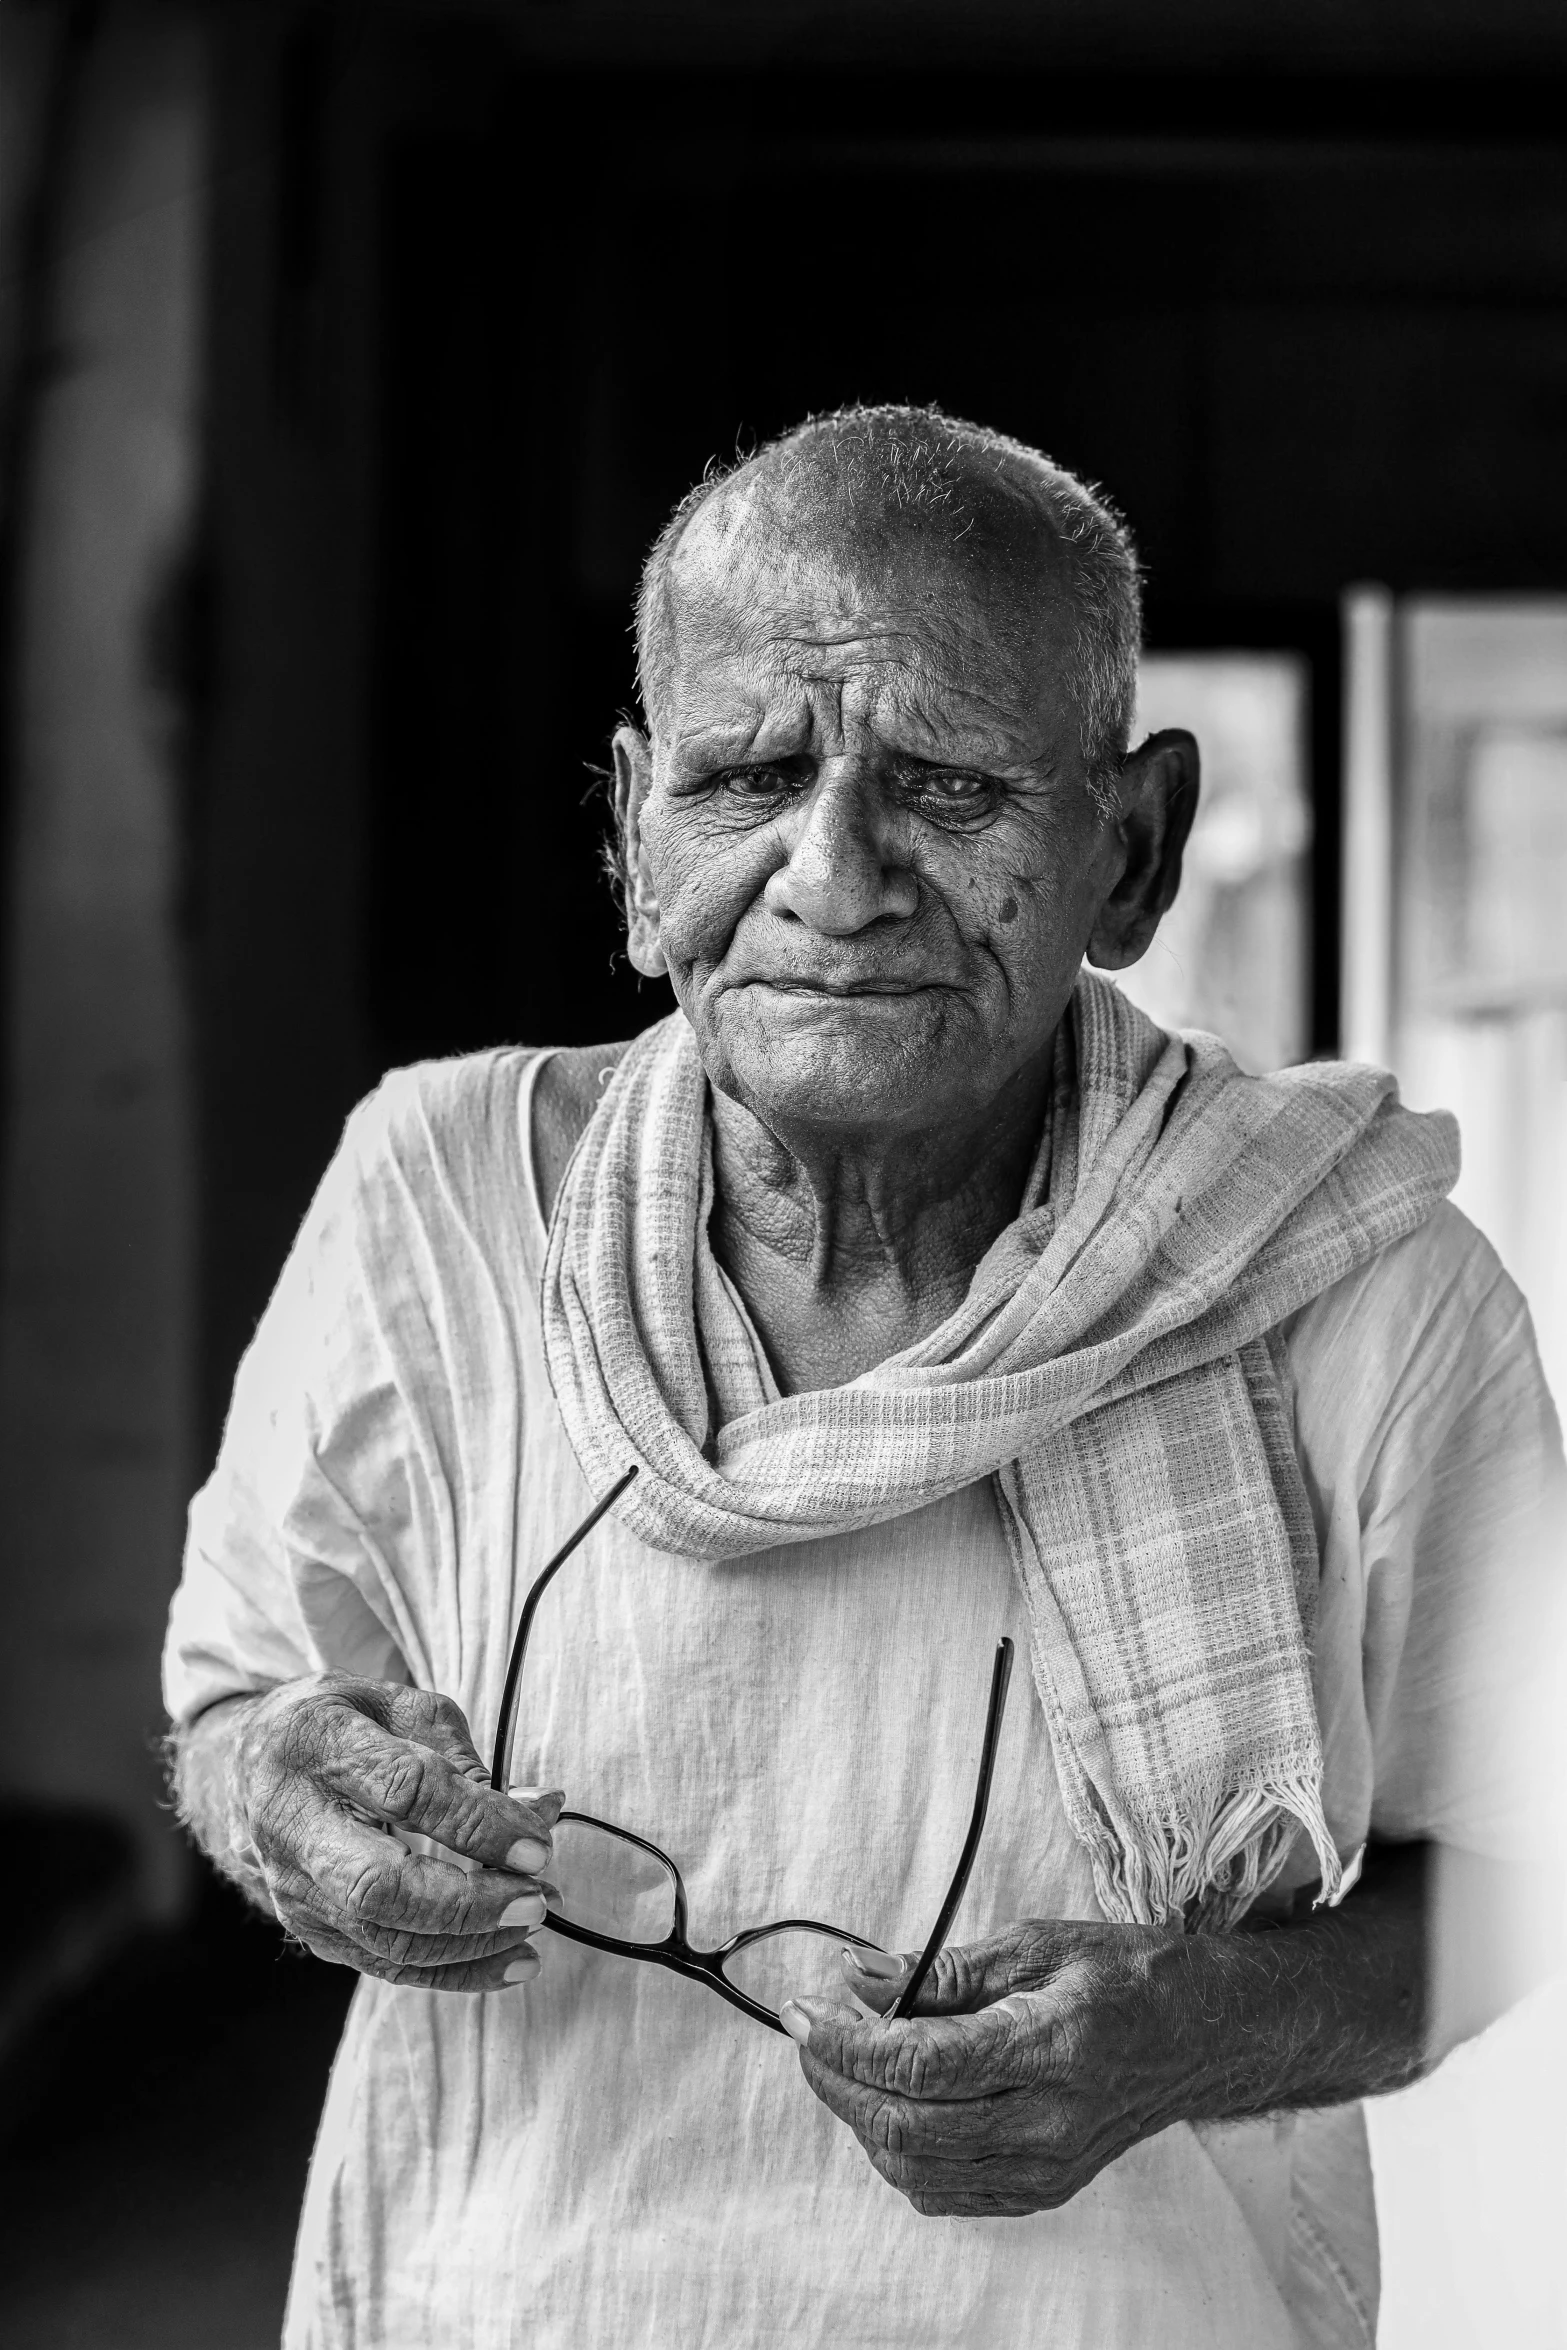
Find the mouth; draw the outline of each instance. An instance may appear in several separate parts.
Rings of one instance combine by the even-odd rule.
[[[747,983],[776,993],[817,1000],[853,1000],[899,998],[929,991],[930,982],[878,978],[851,982],[834,982],[789,977],[758,978]]]

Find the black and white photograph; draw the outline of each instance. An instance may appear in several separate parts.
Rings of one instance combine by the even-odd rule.
[[[13,1891],[0,1948],[0,2338],[9,2350],[1567,2350],[1567,478],[1567,7],[1538,0],[0,0],[0,1841]]]

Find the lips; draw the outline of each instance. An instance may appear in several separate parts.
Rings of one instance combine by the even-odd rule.
[[[932,982],[886,978],[840,982],[779,976],[759,976],[744,984],[767,988],[771,991],[807,997],[846,1000],[858,998],[906,996],[925,991]]]

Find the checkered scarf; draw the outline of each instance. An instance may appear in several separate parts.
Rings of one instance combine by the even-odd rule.
[[[1309,1065],[1264,1079],[1243,1075],[1213,1037],[1163,1034],[1106,981],[1083,974],[1059,1039],[1054,1109],[1023,1210],[983,1258],[962,1304],[935,1332],[844,1387],[781,1397],[707,1238],[713,1164],[706,1080],[690,1028],[678,1012],[640,1036],[615,1070],[568,1169],[553,1219],[542,1294],[547,1359],[566,1428],[589,1485],[601,1491],[633,1460],[641,1470],[618,1513],[649,1546],[699,1559],[737,1556],[895,1518],[989,1475],[1030,1617],[1032,1659],[1067,1809],[1108,1919],[1224,1926],[1277,1874],[1300,1828],[1316,1847],[1324,1899],[1337,1895],[1342,1869],[1322,1812],[1322,1749],[1308,1666],[1319,1557],[1292,1438],[1277,1331],[1285,1317],[1424,1220],[1457,1177],[1453,1122],[1402,1109],[1391,1077],[1363,1066]]]

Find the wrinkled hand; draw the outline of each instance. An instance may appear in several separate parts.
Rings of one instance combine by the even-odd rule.
[[[982,1943],[941,1953],[909,2020],[881,2021],[913,1960],[881,1960],[899,1975],[880,1978],[845,1957],[845,1980],[855,1997],[878,2011],[873,2021],[824,1999],[791,2001],[782,2019],[801,2046],[801,2066],[815,2094],[852,2129],[875,2169],[923,2214],[1014,2217],[1063,2204],[1128,2148],[1190,2112],[1190,2090],[1210,2058],[1211,2031],[1194,1984],[1191,1943],[1174,1930],[1071,1921],[1025,1921]]]
[[[335,1674],[289,1683],[243,1705],[234,1738],[231,1783],[234,1823],[282,1924],[317,1955],[393,1983],[475,1993],[529,1980],[540,1964],[529,1944],[547,1909],[540,1878],[563,1797],[555,1793],[519,1800],[492,1790],[459,1706],[438,1694]],[[447,1859],[404,1843],[400,1836],[434,1840],[454,1857]]]

